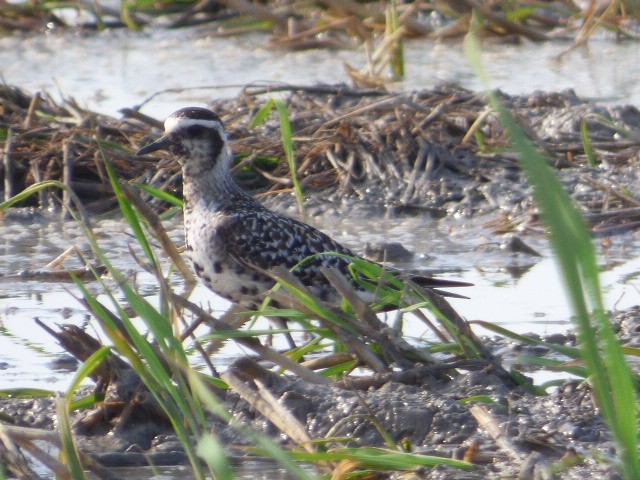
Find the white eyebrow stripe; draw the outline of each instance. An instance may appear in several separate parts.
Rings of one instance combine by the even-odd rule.
[[[192,125],[200,125],[207,128],[221,128],[221,124],[219,121],[215,120],[191,119],[187,118],[173,117],[174,116],[167,118],[164,124],[165,130],[166,133],[174,131],[180,128],[185,128]]]

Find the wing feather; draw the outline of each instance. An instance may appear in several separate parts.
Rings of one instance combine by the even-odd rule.
[[[230,240],[226,247],[229,255],[244,266],[258,272],[263,272],[280,265],[290,269],[308,257],[319,254],[334,252],[354,257],[355,254],[316,228],[291,218],[278,215],[266,210],[233,215],[225,225],[224,237]],[[295,270],[296,275],[304,285],[310,286],[319,282],[325,283],[326,281],[319,271],[320,267],[336,268],[344,274],[348,273],[349,261],[339,257],[330,255],[317,255]]]

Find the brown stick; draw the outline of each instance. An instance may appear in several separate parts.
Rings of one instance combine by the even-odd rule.
[[[519,462],[523,462],[529,453],[522,448],[503,430],[495,417],[486,406],[478,405],[472,405],[469,410],[477,421],[479,425],[495,442],[498,447],[507,453],[510,458]]]
[[[328,379],[304,367],[298,363],[279,353],[262,345],[259,340],[255,338],[237,337],[230,337],[233,341],[253,351],[263,359],[274,363],[285,369],[290,371],[309,383],[318,384],[327,384],[332,383]],[[193,303],[181,296],[173,293],[171,297],[173,302],[191,311],[197,315],[204,317],[207,323],[216,331],[227,331],[232,332],[237,330],[228,324],[215,318]]]
[[[33,96],[31,100],[27,114],[23,123],[23,127],[26,131],[31,128],[35,114],[40,98],[40,92],[36,92]]]
[[[193,285],[197,282],[191,270],[186,264],[182,256],[162,225],[161,221],[157,214],[151,210],[138,194],[131,189],[129,185],[125,183],[121,183],[121,188],[126,197],[136,208],[145,219],[154,232],[155,235],[162,245],[164,250],[174,263],[178,269],[188,285]]]
[[[257,392],[251,388],[241,379],[232,372],[228,371],[221,375],[222,379],[239,395],[266,418],[274,424],[279,430],[287,435],[309,452],[313,453],[315,450],[313,443],[305,428],[284,406],[277,401],[273,395],[266,387],[261,380],[253,379],[258,388]]]

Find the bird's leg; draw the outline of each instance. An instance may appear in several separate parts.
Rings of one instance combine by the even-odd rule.
[[[268,317],[270,322],[276,329],[287,330],[288,328],[287,320],[282,317]],[[286,331],[287,332],[283,332],[291,349],[295,349],[298,348],[290,332]]]

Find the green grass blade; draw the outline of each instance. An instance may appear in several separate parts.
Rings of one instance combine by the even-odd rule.
[[[61,441],[61,453],[69,470],[71,477],[75,480],[86,480],[86,478],[74,440],[69,416],[68,405],[64,398],[58,398],[56,401],[56,414]]]
[[[72,402],[74,393],[79,387],[81,382],[89,376],[108,356],[110,352],[110,347],[103,346],[92,354],[82,365],[76,372],[69,387],[65,398],[68,403]]]
[[[51,397],[56,395],[56,392],[42,389],[30,388],[11,388],[0,390],[0,398],[46,398]]]
[[[405,76],[403,36],[398,36],[398,37],[390,52],[391,58],[390,62],[394,80],[401,80]],[[385,14],[385,35],[391,36],[401,28],[396,0],[392,0],[387,6]]]
[[[290,171],[291,178],[293,183],[295,194],[298,202],[301,218],[305,219],[304,201],[304,197],[301,185],[297,175],[297,168],[294,155],[293,139],[290,120],[286,104],[280,99],[276,99],[275,104],[279,114],[282,141]]]
[[[254,129],[258,126],[263,124],[266,120],[273,109],[275,105],[275,99],[270,99],[257,111],[252,120],[250,124],[250,128]]]
[[[133,208],[126,198],[121,188],[116,174],[111,163],[101,150],[100,150],[108,176],[122,212],[126,220],[129,224],[138,243],[142,248],[149,262],[155,267],[158,265],[154,254],[135,212]]]
[[[472,470],[476,468],[473,464],[464,461],[447,458],[401,452],[379,448],[365,447],[351,449],[347,448],[341,449],[337,449],[326,452],[310,453],[300,452],[292,453],[297,460],[313,462],[349,460],[360,462],[365,468],[372,468],[384,470],[411,470],[417,467],[434,467],[443,465],[464,470]]]
[[[599,405],[616,441],[624,475],[629,479],[640,479],[640,461],[637,448],[638,443],[637,398],[630,369],[626,363],[623,354],[605,310],[602,297],[595,251],[590,235],[575,206],[544,158],[525,135],[513,116],[498,100],[496,94],[490,94],[491,105],[499,116],[515,148],[520,156],[522,168],[533,187],[534,196],[541,212],[541,217],[548,227],[550,240],[557,257],[571,301],[580,336],[583,354]],[[470,32],[465,39],[465,52],[480,78],[488,86],[488,80],[482,66],[478,41],[474,34]]]
[[[358,367],[358,360],[353,360],[347,362],[332,366],[324,369],[318,372],[323,376],[328,378],[335,377],[339,378]]]
[[[154,197],[178,207],[182,208],[184,203],[182,200],[169,193],[142,183],[136,182],[132,182],[132,186],[133,185],[137,187]]]
[[[472,324],[479,325],[486,329],[505,337],[510,338],[531,345],[540,345],[548,348],[558,353],[565,355],[570,358],[575,359],[582,358],[582,354],[581,349],[564,345],[547,342],[516,333],[503,327],[481,320],[475,320],[468,323]]]
[[[93,314],[101,321],[101,326],[121,355],[125,356],[166,413],[189,458],[195,478],[203,479],[204,475],[193,444],[190,437],[191,432],[197,435],[206,428],[203,414],[188,399],[188,394],[179,389],[180,382],[176,383],[167,370],[165,364],[151,344],[137,331],[123,309],[105,286],[105,290],[118,309],[122,322],[132,343],[126,340],[118,325],[114,323],[108,311],[76,278],[76,282]],[[113,267],[95,242],[95,237],[87,230],[94,253],[102,260],[121,286],[125,283],[121,272]],[[179,348],[177,355],[175,349],[169,349],[171,359],[176,361],[186,356]],[[163,346],[174,345],[180,346],[175,337],[173,341],[158,342]],[[140,297],[133,304],[147,301]],[[134,293],[129,285],[124,288]]]
[[[197,447],[198,456],[206,462],[211,471],[215,472],[215,476],[216,480],[232,480],[235,478],[234,471],[227,458],[224,447],[217,437],[209,433],[207,433],[200,438]]]
[[[5,210],[27,199],[33,195],[47,188],[55,187],[65,191],[65,186],[62,182],[50,180],[48,181],[40,182],[32,185],[28,187],[21,192],[9,199],[1,203],[0,204],[0,211]]]
[[[120,15],[123,22],[130,30],[135,31],[140,29],[140,28],[136,21],[133,15],[133,10],[132,6],[128,0],[121,0],[121,4]]]
[[[105,398],[104,394],[100,392],[100,393],[91,394],[91,395],[84,396],[69,403],[69,410],[73,412],[77,410],[86,409],[95,407],[98,402],[102,402]]]
[[[526,355],[519,355],[514,360],[514,364],[521,365],[534,365],[546,367],[548,370],[565,372],[582,378],[588,378],[588,373],[587,369],[581,366],[572,365],[560,360]]]
[[[300,213],[303,219],[305,215],[304,206],[304,197],[301,185],[297,175],[297,169],[295,161],[291,123],[286,104],[283,100],[272,98],[263,105],[254,116],[250,124],[250,128],[255,128],[265,122],[274,107],[277,109],[279,116],[282,144],[285,152],[285,156],[288,164],[296,198],[298,202]]]
[[[583,143],[584,152],[587,157],[588,163],[591,167],[596,166],[597,163],[594,150],[591,141],[588,130],[588,126],[586,120],[582,120],[581,125],[581,135]]]

